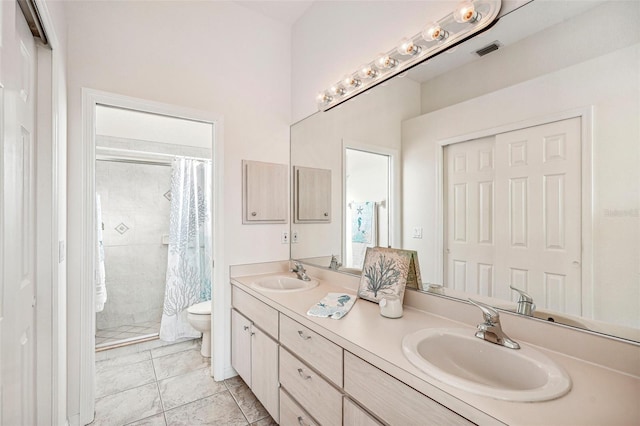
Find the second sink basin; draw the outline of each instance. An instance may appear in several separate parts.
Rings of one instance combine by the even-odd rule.
[[[319,283],[317,280],[305,281],[288,276],[272,276],[255,280],[251,285],[253,288],[264,291],[283,292],[291,292],[304,291],[316,287]]]
[[[529,347],[522,347],[517,350],[508,348],[476,338],[472,329],[447,329],[437,328],[420,330],[404,337],[402,344],[403,351],[408,360],[417,367],[437,380],[466,391],[502,400],[525,402],[543,401],[557,398],[564,395],[571,389],[571,379],[565,371],[545,355]]]

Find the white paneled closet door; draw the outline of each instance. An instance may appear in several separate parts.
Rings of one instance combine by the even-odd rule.
[[[502,134],[496,136],[496,193],[502,195],[496,198],[496,210],[502,212],[501,224],[496,235],[496,255],[500,260],[500,265],[495,275],[507,288],[501,287],[499,297],[515,296],[508,288],[509,283],[530,293],[538,306],[561,312],[581,315],[581,122],[579,117]]]
[[[447,146],[445,150],[446,220],[445,240],[446,260],[445,275],[448,286],[462,290],[505,299],[517,300],[517,296],[509,288],[509,284],[522,289],[532,295],[538,307],[574,314],[581,315],[581,123],[579,117],[500,134],[494,137]]]
[[[445,240],[445,285],[460,291],[487,296],[492,296],[494,292],[494,266],[495,250],[494,223],[494,136],[446,146],[444,154],[446,199],[445,204],[446,219]]]
[[[2,1],[0,5],[1,32],[0,39],[0,129],[2,172],[0,176],[0,264],[0,425],[31,425],[36,423],[35,362],[35,206],[35,151],[34,140],[35,118],[35,81],[36,59],[35,42],[16,1]]]

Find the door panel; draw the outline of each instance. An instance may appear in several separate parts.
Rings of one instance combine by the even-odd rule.
[[[35,104],[34,94],[35,74],[35,44],[25,21],[15,2],[0,2],[2,25],[0,49],[1,59],[0,63],[1,105],[0,127],[2,172],[0,179],[2,190],[2,199],[0,217],[0,272],[2,276],[0,308],[0,424],[35,424],[35,332],[34,328],[35,288],[35,154],[34,142]]]

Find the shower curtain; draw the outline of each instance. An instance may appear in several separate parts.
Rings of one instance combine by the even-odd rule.
[[[180,157],[176,157],[172,162],[171,193],[168,258],[166,277],[165,297],[159,337],[166,342],[188,337],[199,337],[200,333],[190,326],[187,320],[187,308],[202,301],[211,300],[212,233],[210,216],[211,208],[211,162]]]

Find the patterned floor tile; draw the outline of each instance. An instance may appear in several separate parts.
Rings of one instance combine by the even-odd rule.
[[[250,423],[254,422],[269,416],[269,414],[242,379],[237,376],[236,377],[225,380],[225,384],[245,416]]]
[[[122,425],[145,418],[162,412],[160,397],[156,383],[152,383],[147,385],[142,386],[112,395],[97,399],[95,406],[95,419],[91,426]]]
[[[175,353],[157,358],[153,358],[153,363],[155,370],[156,376],[158,380],[182,374],[207,367],[210,365],[210,359],[202,357],[199,350],[195,349]]]
[[[164,409],[168,410],[184,404],[192,402],[214,394],[223,391],[227,390],[223,382],[217,382],[211,377],[209,368],[197,370],[184,374],[159,381],[158,383]]]
[[[165,411],[165,415],[168,426],[218,425],[235,426],[233,425],[243,426],[248,424],[245,418],[228,391],[224,391],[203,399],[176,408],[171,410]]]
[[[166,426],[166,423],[164,413],[161,413],[129,424],[126,426]]]
[[[266,418],[265,418],[253,423],[251,423],[251,426],[276,426],[279,424],[270,416]]]
[[[200,350],[200,339],[194,339],[170,345],[164,346],[151,350],[152,358],[157,358],[171,354],[183,351],[189,350],[196,349]]]
[[[151,360],[151,355],[149,350],[141,352],[133,353],[112,358],[98,361],[96,361],[96,372],[107,367],[120,366],[124,365],[137,363],[142,361]]]
[[[96,365],[96,396],[97,398],[113,394],[146,384],[155,382],[156,378],[151,359],[133,364],[104,366],[100,365]]]

